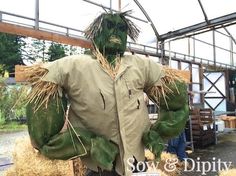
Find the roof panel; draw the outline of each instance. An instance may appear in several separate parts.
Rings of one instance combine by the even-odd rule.
[[[203,6],[205,10],[209,20],[210,19],[211,19],[226,15],[232,13],[236,11],[236,1],[234,0],[201,0]]]

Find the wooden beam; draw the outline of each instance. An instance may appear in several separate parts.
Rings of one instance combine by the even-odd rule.
[[[0,22],[0,32],[23,36],[35,38],[42,40],[47,40],[65,44],[67,44],[75,46],[79,46],[83,48],[91,48],[91,42],[90,42],[87,40],[73,37],[65,36],[67,35],[58,34],[51,32],[44,31],[40,30],[36,30],[32,28],[19,26],[19,25],[4,23],[5,22]]]

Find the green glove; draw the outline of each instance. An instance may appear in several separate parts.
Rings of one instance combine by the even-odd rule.
[[[39,151],[45,156],[51,159],[57,159],[66,160],[76,156],[82,156],[87,155],[90,150],[91,146],[91,139],[96,136],[96,135],[87,130],[76,128],[74,128],[75,132],[70,128],[64,132],[56,135],[51,138],[48,143],[45,143],[43,147]],[[76,136],[79,135],[79,137]]]
[[[77,156],[83,157],[84,156],[90,156],[93,161],[101,168],[107,170],[112,170],[113,166],[113,162],[115,161],[116,156],[119,152],[118,153],[118,148],[115,144],[104,138],[96,135],[87,130],[78,128],[73,128],[75,129],[73,130],[71,129],[64,132],[56,135],[46,144],[40,149],[40,152],[47,157],[51,159],[60,159],[65,160]],[[77,137],[76,133],[78,134],[79,138]],[[74,130],[77,132],[75,133]]]
[[[160,111],[160,119],[156,122],[155,122],[151,128],[153,130],[154,130],[160,134],[163,138],[168,139],[172,138],[179,135],[183,130],[185,127],[185,125],[189,115],[189,108],[187,104],[185,104],[181,110],[173,111]]]
[[[155,157],[157,160],[160,159],[161,154],[164,148],[164,144],[163,140],[159,134],[157,134],[159,133],[153,130],[149,130],[148,132],[145,132],[142,138],[143,143],[147,149],[148,148],[155,156]]]
[[[110,170],[112,170],[113,166],[113,162],[114,162],[116,157],[119,152],[117,145],[109,141],[102,137],[97,137],[92,139],[91,140],[91,152],[90,150],[91,157],[98,165],[101,169]]]

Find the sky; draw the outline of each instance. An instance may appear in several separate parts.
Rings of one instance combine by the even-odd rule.
[[[161,34],[195,24],[204,21],[204,17],[198,2],[198,0],[138,0],[151,18],[159,34]],[[86,28],[94,18],[104,11],[101,7],[97,7],[82,0],[39,0],[40,5],[39,12],[40,20],[49,22],[82,30]],[[35,0],[0,0],[0,11],[12,13],[28,17],[34,18],[35,14]],[[236,12],[236,0],[201,0],[209,20],[217,17]],[[155,35],[150,25],[151,24],[141,22],[136,20],[133,20],[139,27],[141,31],[138,43],[152,45],[150,41],[155,41]],[[146,21],[146,18],[134,2],[133,0],[121,0],[121,7],[122,11],[130,10],[134,11],[132,15],[140,18]],[[167,49],[180,52],[193,54],[193,51],[187,47],[189,45],[187,40],[180,40],[167,45]],[[206,57],[210,59],[213,59],[212,49],[208,52],[200,52],[208,48],[212,48],[206,45],[201,45],[197,42],[196,44],[199,57]],[[112,8],[118,10],[118,0],[90,0],[92,1],[105,6],[109,7],[112,1]],[[217,34],[220,40],[216,40],[218,44],[224,46],[229,47],[229,43],[228,39],[224,39],[219,35]],[[212,40],[212,34],[205,34],[197,36],[201,39],[208,40],[211,44]],[[229,27],[228,29],[236,39],[236,27]],[[225,56],[225,53],[219,50],[216,54]],[[228,58],[226,62],[230,62]],[[190,41],[192,47],[192,41]]]
[[[156,26],[157,30],[161,34],[166,33],[166,32],[195,24],[204,21],[204,18],[197,0],[139,0],[140,4],[142,5],[149,15]],[[40,6],[40,19],[46,21],[71,27],[79,28],[82,30],[99,14],[104,11],[101,7],[97,7],[82,0],[39,0]],[[210,19],[230,13],[231,13],[236,11],[236,0],[201,0],[209,19]],[[29,17],[34,17],[35,13],[35,0],[0,0],[0,10],[22,15]],[[145,20],[146,19],[133,0],[121,0],[121,5],[122,11],[129,10],[133,10],[133,15]],[[91,0],[99,4],[102,4],[108,7],[110,6],[110,2],[112,2],[112,8],[119,10],[118,9],[118,0]],[[137,23],[141,26],[141,30],[145,35],[150,34],[154,35],[152,29],[148,29],[141,24],[137,20],[136,24]]]

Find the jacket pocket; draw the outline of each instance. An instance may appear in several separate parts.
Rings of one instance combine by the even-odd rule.
[[[127,94],[129,97],[130,98],[134,95],[136,94],[137,96],[137,93],[140,93],[140,91],[143,91],[143,83],[142,85],[139,79],[135,79],[135,77],[132,79],[127,76],[128,75],[125,75],[121,78],[123,78],[123,80],[125,83],[127,90]]]
[[[103,107],[104,111],[106,108],[106,104],[104,95],[101,90],[100,88],[100,95],[103,103]]]
[[[140,101],[141,100],[137,99],[137,109],[140,109]]]

